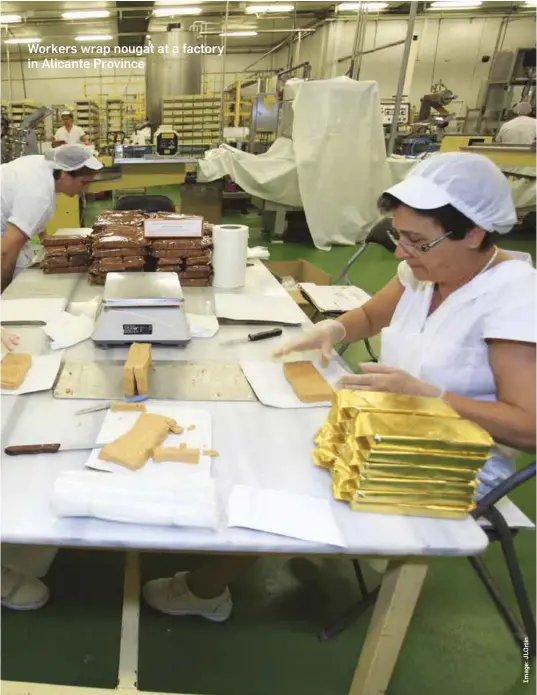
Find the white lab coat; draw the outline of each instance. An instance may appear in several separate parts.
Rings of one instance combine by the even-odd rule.
[[[70,131],[66,130],[65,126],[61,126],[56,132],[54,136],[55,140],[64,142],[67,144],[83,144],[81,138],[85,135],[85,131],[79,126],[74,123]]]
[[[46,161],[43,155],[29,155],[1,165],[0,170],[1,216],[1,236],[5,233],[8,223],[15,225],[30,239],[41,231],[54,215],[56,204],[56,197],[52,163]],[[15,273],[16,274],[29,265],[33,255],[29,240],[18,256]]]
[[[496,142],[503,144],[518,145],[531,145],[535,139],[537,134],[537,123],[536,119],[528,116],[518,116],[509,121],[502,126],[496,137]]]
[[[454,292],[429,316],[429,309],[434,287],[433,282],[418,282],[406,262],[399,264],[398,276],[405,289],[388,327],[382,330],[380,362],[406,371],[416,377],[450,392],[479,400],[496,401],[497,395],[494,377],[489,361],[486,339],[501,339],[536,343],[536,303],[537,272],[527,261],[511,260],[497,264]],[[495,446],[494,453],[480,473],[478,494],[480,497],[513,473],[512,458],[504,446],[501,451]]]

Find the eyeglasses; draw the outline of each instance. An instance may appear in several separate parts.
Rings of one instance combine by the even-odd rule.
[[[400,233],[393,228],[387,231],[388,236],[395,246],[398,246],[411,255],[415,255],[428,252],[444,239],[453,233],[449,231],[441,236],[426,243],[418,245],[414,245],[409,242],[402,239]]]

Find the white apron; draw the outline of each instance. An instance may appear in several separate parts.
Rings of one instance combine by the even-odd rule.
[[[497,397],[493,375],[488,360],[488,348],[484,340],[467,342],[453,331],[453,321],[462,323],[465,306],[479,298],[490,285],[490,279],[484,274],[484,270],[469,283],[454,292],[428,317],[434,286],[433,282],[420,282],[415,291],[407,288],[396,309],[390,325],[381,331],[381,352],[379,362],[404,370],[413,376],[452,393],[481,400],[496,401]],[[513,460],[519,452],[505,447],[495,446],[491,457],[479,475],[480,483],[477,496],[481,496],[513,473]],[[410,301],[404,301],[408,292],[412,293]],[[502,278],[498,277],[498,287],[502,286]],[[503,279],[506,283],[511,281],[511,277]]]
[[[31,265],[33,260],[34,254],[30,240],[28,240],[20,251],[16,261],[16,265],[13,277],[15,277],[21,272]]]

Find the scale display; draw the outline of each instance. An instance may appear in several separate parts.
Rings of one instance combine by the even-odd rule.
[[[153,327],[152,324],[123,324],[123,335],[152,335],[153,331]]]

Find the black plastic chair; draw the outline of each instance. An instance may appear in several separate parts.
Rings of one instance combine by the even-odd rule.
[[[357,260],[370,246],[374,245],[381,246],[391,253],[395,252],[396,246],[388,235],[388,231],[392,228],[393,222],[391,218],[384,218],[373,226],[365,239],[359,243],[358,249],[347,262],[339,275],[334,279],[332,284],[337,285],[344,281],[348,286],[353,284],[348,275],[351,268]]]
[[[392,218],[384,218],[378,222],[373,226],[365,239],[359,243],[358,248],[345,265],[340,273],[332,282],[333,285],[339,285],[344,283],[350,286],[353,284],[348,275],[350,270],[355,263],[365,252],[370,247],[374,245],[384,247],[390,254],[395,252],[396,246],[390,238],[387,233],[392,227]],[[369,355],[375,363],[378,359],[373,350],[368,338],[365,338],[364,344]],[[328,312],[324,315],[328,318],[337,318],[341,313]],[[344,345],[339,349],[339,354],[343,355],[349,345]],[[312,318],[313,323],[320,316],[321,312],[316,311]]]
[[[495,504],[523,483],[535,477],[537,463],[533,462],[509,477],[482,498],[471,513],[472,518],[478,519],[485,518],[492,527],[483,529],[491,543],[499,541],[501,545],[522,622],[515,615],[483,561],[480,557],[470,557],[469,561],[484,585],[506,623],[512,635],[520,646],[528,646],[529,654],[534,658],[536,651],[536,629],[534,617],[512,539],[518,531],[510,528],[501,512]],[[341,633],[363,614],[375,603],[381,586],[368,589],[359,561],[352,560],[362,598],[329,626],[321,630],[318,636],[321,641],[327,641]]]
[[[516,641],[523,647],[528,639],[529,655],[536,656],[536,629],[535,620],[514,546],[513,539],[517,533],[517,529],[510,529],[502,513],[495,505],[500,500],[526,481],[536,477],[536,462],[532,462],[501,483],[483,497],[470,515],[476,519],[485,517],[492,527],[483,529],[491,543],[498,541],[501,546],[522,623],[518,619],[502,594],[500,589],[482,559],[478,556],[469,558],[470,563],[482,581]]]
[[[124,196],[119,199],[115,207],[116,210],[141,210],[148,213],[159,212],[175,212],[175,207],[173,202],[168,196],[152,195],[133,195],[131,196]]]

